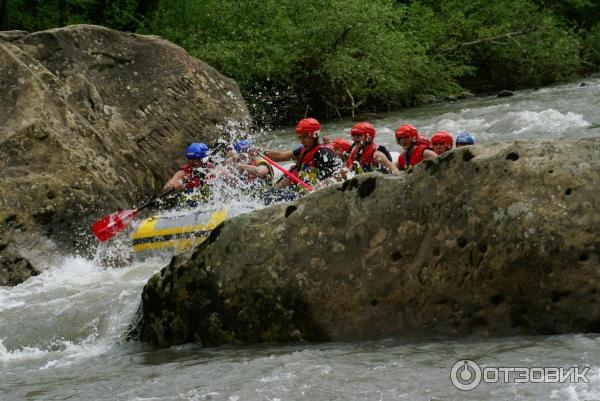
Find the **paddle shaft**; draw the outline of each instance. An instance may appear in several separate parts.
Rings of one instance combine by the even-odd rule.
[[[101,241],[105,241],[111,238],[119,232],[126,228],[135,217],[139,211],[149,207],[155,204],[157,200],[170,194],[178,189],[173,188],[157,196],[156,196],[141,206],[131,210],[115,212],[102,218],[92,225],[92,230],[97,238]],[[196,172],[182,182],[186,183],[189,182],[193,179],[198,176],[199,172]]]
[[[169,190],[156,196],[141,206],[135,209],[139,212],[141,210],[153,205],[156,201],[157,200],[162,198],[176,191],[178,191],[179,190],[173,187]],[[197,177],[200,173],[199,171],[195,171],[191,176],[187,178],[182,181],[182,184],[186,184],[188,183]]]
[[[311,186],[302,180],[298,177],[294,175],[274,161],[268,157],[263,153],[258,152],[260,153],[258,154],[266,161],[273,166],[279,170],[285,175],[296,183],[302,186],[308,190],[311,191],[313,190],[312,186]]]
[[[138,211],[142,210],[148,207],[153,205],[156,201],[157,200],[162,198],[176,191],[176,188],[173,188],[168,191],[161,194],[155,197],[136,209]]]

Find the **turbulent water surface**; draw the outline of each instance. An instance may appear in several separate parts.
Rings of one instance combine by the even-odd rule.
[[[588,335],[470,339],[427,338],[396,338],[370,342],[220,347],[212,349],[184,346],[160,350],[125,340],[127,329],[139,304],[141,291],[148,278],[166,264],[167,259],[151,259],[119,269],[102,267],[110,257],[128,255],[130,243],[125,237],[99,249],[95,261],[72,256],[45,266],[43,273],[14,288],[0,287],[0,400],[297,400],[587,400],[600,399],[600,337]],[[600,135],[600,79],[589,79],[584,87],[574,83],[531,91],[523,91],[510,98],[477,98],[459,102],[441,104],[390,114],[374,122],[378,130],[378,139],[393,151],[399,151],[393,140],[393,132],[400,123],[412,123],[428,134],[440,129],[456,132],[472,132],[478,142],[493,143],[516,140],[577,138]],[[504,368],[508,381],[500,374],[496,383],[483,382],[472,391],[460,391],[451,382],[451,369],[457,361],[464,368],[463,359],[473,360],[491,381],[498,368]],[[263,134],[259,140],[282,149],[294,146],[294,134],[288,130]],[[254,201],[233,196],[223,188],[231,214],[242,213],[257,207]],[[350,121],[326,123],[324,133],[332,137],[347,135]],[[552,369],[578,367],[580,376],[564,376],[561,381],[553,378]],[[515,379],[524,377],[523,368],[537,368],[544,376],[532,374],[532,383],[517,383]],[[476,376],[475,370],[459,370],[464,384]],[[521,369],[520,377],[509,368]]]

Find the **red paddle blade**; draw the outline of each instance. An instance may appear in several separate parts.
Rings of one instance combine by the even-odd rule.
[[[96,237],[102,242],[111,238],[129,225],[137,213],[139,209],[132,209],[134,210],[119,211],[104,217],[92,225],[92,229]]]

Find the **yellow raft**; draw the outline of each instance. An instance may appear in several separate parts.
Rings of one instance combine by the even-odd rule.
[[[224,221],[228,216],[227,210],[220,210],[216,211],[205,211],[189,212],[178,214],[171,214],[163,216],[153,216],[142,221],[133,234],[131,238],[133,242],[133,252],[136,254],[151,252],[180,253],[189,250],[203,242],[209,235],[211,231]]]

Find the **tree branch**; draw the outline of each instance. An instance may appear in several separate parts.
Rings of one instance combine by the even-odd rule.
[[[502,34],[491,37],[479,39],[474,41],[463,43],[459,45],[451,47],[446,51],[452,51],[461,48],[469,47],[478,45],[486,43],[501,44],[506,44],[502,42],[498,42],[499,39],[511,39],[515,41],[514,37],[519,36],[526,35],[538,29],[538,27],[529,27],[519,31],[515,31]]]
[[[333,51],[335,52],[337,51],[337,47],[344,39],[353,27],[353,25],[349,25],[351,26],[346,26],[342,32],[340,34],[333,44]]]

